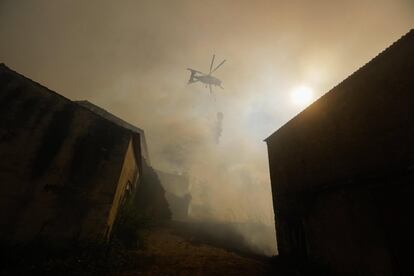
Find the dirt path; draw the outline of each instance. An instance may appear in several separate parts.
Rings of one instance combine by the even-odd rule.
[[[137,251],[137,256],[141,264],[139,269],[118,274],[116,275],[264,275],[269,268],[265,259],[242,256],[229,250],[205,244],[199,241],[194,241],[192,237],[185,234],[181,234],[175,229],[167,226],[157,228],[142,232],[143,244],[143,249]]]

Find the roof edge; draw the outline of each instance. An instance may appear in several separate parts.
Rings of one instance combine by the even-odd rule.
[[[0,66],[4,69],[16,75],[17,76],[29,81],[33,83],[34,85],[46,90],[50,93],[54,94],[55,95],[68,101],[73,102],[73,101],[66,97],[54,91],[34,80],[12,69],[5,64],[4,63],[0,63]]]
[[[262,141],[266,142],[274,136],[278,134],[279,132],[280,131],[293,121],[317,102],[328,95],[332,94],[336,88],[342,85],[351,78],[360,72],[368,65],[377,60],[392,49],[397,43],[399,43],[411,35],[414,36],[414,29],[410,29],[410,30],[379,53],[352,73],[349,75],[344,79],[334,86],[323,95],[296,115],[266,138]]]

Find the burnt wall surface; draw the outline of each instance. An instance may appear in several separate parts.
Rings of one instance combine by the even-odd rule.
[[[279,254],[301,259],[307,259],[326,265],[335,275],[411,275],[410,250],[414,244],[412,222],[412,206],[410,198],[413,194],[414,154],[414,46],[414,30],[406,35],[341,83],[273,134],[267,140]]]
[[[105,119],[36,83],[12,71],[3,65],[0,65],[0,240],[25,241],[40,237],[46,237],[58,240],[96,237],[105,233],[108,215],[113,200],[127,147],[131,136],[129,132]]]

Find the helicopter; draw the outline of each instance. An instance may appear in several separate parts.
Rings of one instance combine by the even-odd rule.
[[[216,70],[224,64],[226,60],[224,60],[217,66],[213,69],[214,62],[215,58],[215,55],[213,55],[210,67],[209,73],[207,74],[204,73],[190,68],[186,68],[191,72],[190,78],[188,82],[188,84],[194,83],[199,81],[204,84],[206,88],[209,87],[210,93],[212,93],[212,85],[217,86],[218,86],[223,89],[224,89],[221,85],[222,81],[212,75]]]

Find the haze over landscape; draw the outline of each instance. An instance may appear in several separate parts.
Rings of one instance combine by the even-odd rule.
[[[0,62],[72,100],[84,99],[102,107],[129,122],[145,130],[152,164],[159,169],[171,172],[186,173],[190,176],[192,200],[190,215],[195,219],[237,223],[265,224],[275,231],[266,146],[263,140],[308,105],[356,70],[413,27],[414,17],[414,0],[377,1],[236,1],[124,1],[16,1],[0,0]],[[189,74],[187,67],[207,72],[214,53],[218,64],[223,58],[228,61],[214,74],[223,81],[224,90],[215,87],[213,96],[199,83],[187,85]],[[261,234],[239,230],[253,243],[257,242],[263,253],[269,255],[276,253],[275,235],[271,234],[258,241],[254,239]],[[219,111],[224,115],[222,120],[217,119]],[[217,131],[219,120],[223,131]]]

